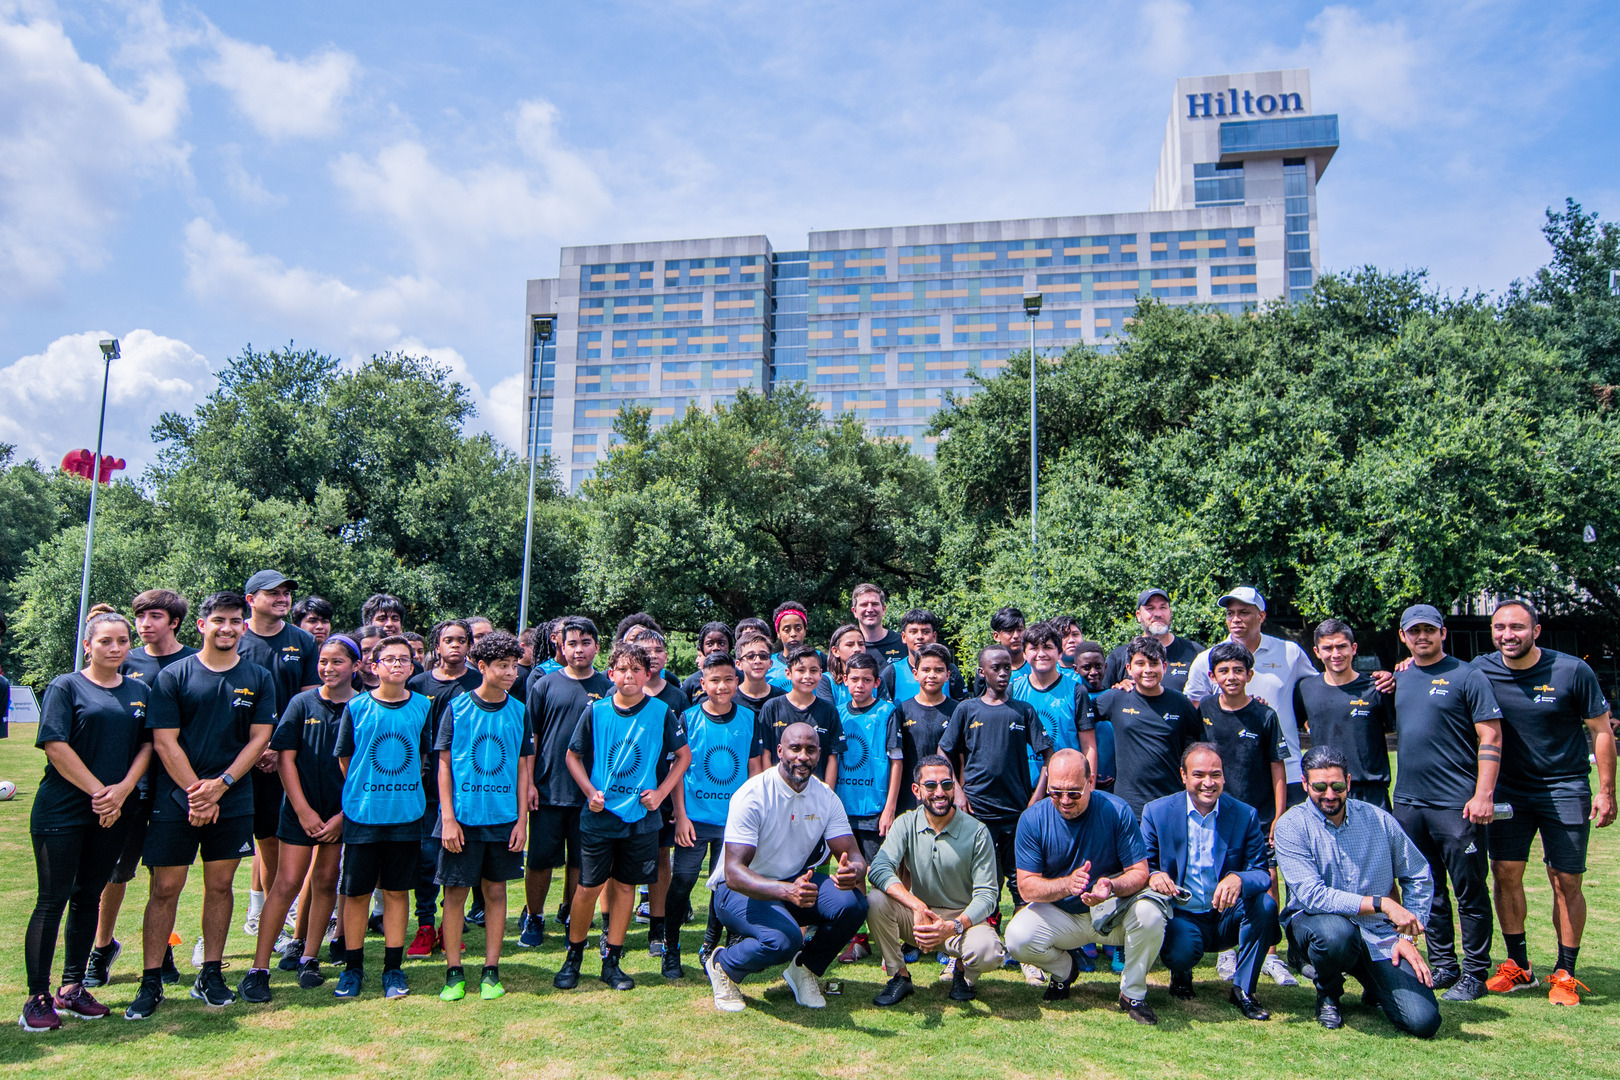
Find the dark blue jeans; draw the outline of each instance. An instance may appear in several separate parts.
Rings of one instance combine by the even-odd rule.
[[[1243,899],[1224,912],[1211,911],[1194,913],[1176,910],[1167,925],[1160,959],[1171,972],[1190,972],[1208,951],[1237,947],[1238,965],[1233,985],[1253,995],[1265,953],[1279,938],[1277,904],[1267,892],[1260,892]]]
[[[722,882],[714,891],[712,902],[718,910],[721,923],[736,936],[736,940],[719,953],[721,966],[734,981],[741,982],[747,975],[790,962],[797,956],[803,966],[820,977],[865,922],[868,906],[864,894],[839,889],[828,875],[816,873],[811,876],[819,890],[815,908],[801,908],[776,901],[753,899],[731,889]],[[814,938],[806,945],[802,927],[815,926]]]
[[[1345,974],[1354,975],[1366,990],[1373,992],[1388,1019],[1398,1028],[1424,1039],[1433,1037],[1442,1022],[1433,990],[1421,982],[1410,963],[1403,961],[1399,966],[1372,956],[1357,924],[1344,916],[1335,914],[1302,914],[1292,916],[1286,931],[1292,948],[1302,951],[1315,970],[1318,991],[1336,1000],[1343,994]]]

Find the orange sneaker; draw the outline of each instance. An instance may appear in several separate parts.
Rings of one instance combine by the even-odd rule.
[[[1511,958],[1502,962],[1498,967],[1495,974],[1486,981],[1486,988],[1492,992],[1510,992],[1538,987],[1540,983],[1532,971],[1522,968]]]
[[[1569,972],[1559,969],[1550,976],[1548,983],[1550,987],[1549,1000],[1552,1004],[1568,1006],[1574,1006],[1580,1004],[1580,997],[1575,988],[1590,990]]]
[[[420,958],[432,956],[435,943],[435,931],[432,925],[421,925],[418,929],[414,938],[406,950],[406,956],[414,958]]]

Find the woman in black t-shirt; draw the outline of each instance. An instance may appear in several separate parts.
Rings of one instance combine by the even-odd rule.
[[[50,1031],[60,1027],[59,1011],[87,1019],[104,1016],[110,1011],[94,999],[82,984],[99,914],[100,897],[122,852],[127,824],[121,812],[151,760],[152,748],[144,722],[149,688],[138,679],[119,674],[131,643],[131,626],[122,615],[107,611],[87,619],[84,643],[90,661],[86,669],[56,678],[46,691],[36,741],[49,761],[32,809],[31,828],[38,879],[38,899],[27,927],[25,949],[29,995],[20,1022],[27,1031]],[[50,972],[64,910],[68,911],[62,984],[54,996],[50,992]]]

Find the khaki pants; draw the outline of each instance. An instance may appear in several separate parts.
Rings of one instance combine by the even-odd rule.
[[[902,955],[904,942],[914,944],[914,911],[892,899],[880,890],[873,888],[868,895],[867,925],[882,957],[885,971],[891,976],[907,969]],[[975,984],[980,973],[1000,968],[1004,960],[1005,949],[994,928],[986,924],[975,924],[962,935],[954,935],[944,943],[942,949],[947,955],[960,961],[969,985]],[[946,921],[959,916],[963,909],[932,907],[933,911]]]
[[[1145,999],[1147,973],[1160,956],[1166,922],[1163,912],[1155,902],[1140,897],[1128,902],[1129,907],[1109,935],[1097,935],[1088,910],[1072,915],[1047,902],[1033,903],[1020,910],[1007,926],[1007,950],[1017,962],[1032,964],[1060,979],[1073,976],[1073,961],[1065,952],[1093,943],[1125,947],[1125,966],[1121,976],[1121,995],[1136,1001]]]

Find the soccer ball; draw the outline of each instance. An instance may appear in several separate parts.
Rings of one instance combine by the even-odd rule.
[[[15,783],[9,780],[0,780],[0,801],[9,801],[15,796],[17,788]]]

